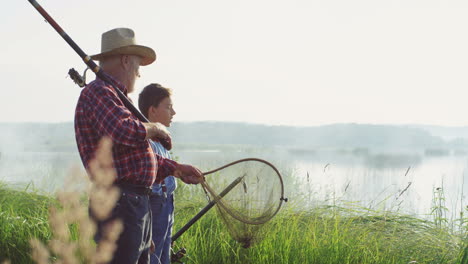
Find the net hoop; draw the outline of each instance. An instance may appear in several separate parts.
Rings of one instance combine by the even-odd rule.
[[[281,191],[281,196],[278,205],[271,215],[267,217],[261,217],[255,220],[251,220],[243,218],[234,213],[230,208],[224,204],[223,200],[204,180],[201,184],[204,189],[209,193],[210,193],[217,205],[224,209],[230,216],[237,220],[247,224],[254,225],[258,225],[263,224],[270,220],[277,214],[280,209],[282,205],[283,201],[287,201],[287,198],[284,198],[284,187],[282,177],[279,171],[274,165],[269,162],[262,159],[256,158],[245,158],[232,162],[220,167],[203,173],[204,176],[211,174],[226,168],[242,162],[251,161],[255,161],[263,163],[267,165],[273,169],[279,178]]]

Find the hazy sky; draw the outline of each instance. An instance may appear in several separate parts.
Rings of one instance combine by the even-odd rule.
[[[221,120],[271,124],[306,125],[317,125],[341,122],[392,124],[407,124],[468,125],[468,1],[464,0],[365,0],[230,0],[98,0],[44,0],[39,2],[85,52],[91,55],[99,52],[101,33],[115,27],[129,27],[134,29],[139,43],[153,47],[158,55],[156,63],[141,69],[142,77],[136,82],[137,91],[131,96],[135,101],[142,87],[154,81],[174,89],[174,102],[177,113],[175,121]],[[78,56],[26,0],[4,0],[0,13],[0,73],[2,84],[2,93],[0,99],[0,122],[20,121],[56,122],[73,120],[75,106],[80,90],[67,76],[68,69],[72,67],[84,71],[84,64]],[[87,80],[95,79],[91,72]]]

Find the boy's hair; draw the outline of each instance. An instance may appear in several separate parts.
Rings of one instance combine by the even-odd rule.
[[[158,107],[159,103],[167,97],[170,97],[172,94],[172,89],[164,87],[157,83],[153,83],[146,86],[139,95],[138,101],[138,105],[141,112],[148,119],[148,111],[151,106]]]

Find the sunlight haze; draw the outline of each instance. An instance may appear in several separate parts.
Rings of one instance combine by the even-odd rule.
[[[43,7],[88,55],[99,53],[101,33],[116,27],[129,27],[135,30],[138,44],[150,46],[157,52],[157,62],[140,70],[142,76],[136,83],[137,90],[131,96],[135,103],[142,88],[149,83],[157,82],[174,90],[173,98],[176,115],[174,121],[195,121],[208,120],[307,126],[335,123],[416,124],[467,126],[468,48],[468,2],[451,0],[438,1],[416,0],[392,1],[371,0],[271,1],[264,0],[218,1],[212,0],[190,1],[144,1],[38,0]],[[26,0],[7,0],[0,12],[1,56],[0,69],[3,91],[0,101],[0,122],[53,122],[72,121],[80,89],[67,76],[68,69],[73,67],[82,73],[85,65],[78,56]],[[93,73],[88,73],[88,82],[94,78]]]

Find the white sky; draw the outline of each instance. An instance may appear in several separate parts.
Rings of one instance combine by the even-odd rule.
[[[115,27],[129,27],[134,29],[139,43],[154,48],[158,56],[157,62],[141,69],[142,76],[136,84],[137,90],[132,96],[135,102],[140,89],[153,81],[174,89],[174,102],[177,113],[175,121],[217,120],[222,121],[243,121],[253,123],[300,125],[317,125],[342,122],[389,124],[427,124],[468,126],[468,1],[464,0],[283,0],[132,0],[44,0],[39,2],[85,52],[91,55],[99,52],[101,33]],[[75,106],[80,90],[67,76],[68,69],[73,67],[82,72],[85,66],[79,57],[26,0],[4,0],[0,12],[0,75],[2,84],[0,102],[0,122],[17,121],[59,122],[73,120]],[[88,81],[95,78],[90,72]]]

